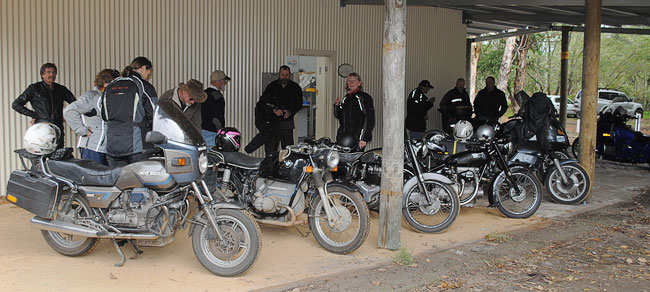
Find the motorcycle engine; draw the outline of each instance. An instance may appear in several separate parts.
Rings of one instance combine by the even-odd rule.
[[[377,186],[381,184],[381,164],[371,163],[360,163],[362,164],[357,164],[352,173],[352,178],[357,181],[363,181],[369,185],[377,185]]]
[[[154,202],[159,198],[155,191],[145,188],[136,188],[132,190],[123,192],[119,199],[114,201],[110,211],[108,211],[106,215],[110,223],[121,227],[140,228],[145,226],[147,214],[148,210],[153,206]],[[155,216],[159,210],[154,210],[150,216]]]
[[[254,197],[252,205],[257,210],[266,213],[273,213],[281,211],[285,209],[283,206],[290,206],[294,211],[297,216],[304,211],[304,194],[301,188],[296,186],[295,184],[270,179],[260,178],[255,179],[255,188]],[[292,205],[291,200],[294,191],[294,189],[297,193]]]

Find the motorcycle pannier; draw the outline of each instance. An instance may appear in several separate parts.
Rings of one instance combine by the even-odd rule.
[[[60,188],[58,183],[48,178],[39,176],[33,176],[27,172],[22,170],[17,170],[12,172],[7,186],[7,200],[22,208],[31,212],[42,218],[48,219],[52,219],[54,214],[54,206],[59,195]]]

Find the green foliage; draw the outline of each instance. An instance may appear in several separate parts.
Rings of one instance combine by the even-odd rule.
[[[601,39],[599,87],[606,87],[620,90],[624,92],[635,101],[643,104],[646,109],[650,108],[650,37],[646,35],[602,34]],[[530,38],[531,44],[527,56],[526,80],[524,88],[529,94],[540,91],[550,94],[559,94],[560,88],[560,70],[561,32],[554,31],[532,34]],[[505,39],[488,41],[483,43],[477,67],[477,89],[482,88],[485,77],[492,75],[497,78],[505,44]],[[568,76],[569,97],[574,97],[581,88],[582,84],[583,47],[584,43],[583,32],[570,32]],[[509,87],[512,88],[517,65],[517,53],[509,77]]]
[[[393,259],[393,262],[399,265],[401,265],[408,266],[413,264],[414,262],[413,258],[410,252],[407,248],[403,247],[396,252],[396,254]]]

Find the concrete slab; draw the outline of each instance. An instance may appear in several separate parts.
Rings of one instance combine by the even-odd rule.
[[[40,232],[29,225],[30,213],[5,202],[0,204],[0,291],[85,291],[92,290],[157,291],[245,291],[280,285],[312,277],[339,273],[354,269],[372,267],[390,263],[395,253],[377,248],[377,213],[372,214],[371,233],[362,247],[352,254],[343,256],[330,253],[321,248],[310,234],[304,238],[301,234],[308,234],[307,225],[294,228],[262,227],[263,243],[261,254],[256,264],[245,275],[234,278],[223,278],[212,275],[201,266],[195,258],[186,231],[179,232],[174,243],[162,248],[143,248],[144,252],[137,260],[130,260],[121,268],[112,266],[120,259],[109,241],[102,241],[92,253],[83,257],[73,258],[62,256],[51,249],[44,241]],[[636,190],[650,186],[648,168],[619,164],[604,163],[599,165],[593,194],[586,205],[566,206],[543,202],[537,217],[521,220],[504,218],[497,210],[485,208],[487,201],[479,201],[474,208],[463,208],[456,222],[443,234],[420,234],[413,231],[403,223],[402,244],[414,254],[438,251],[481,239],[487,234],[511,231],[543,221],[543,217],[568,216],[630,198],[636,194]],[[125,249],[128,257],[131,251]]]

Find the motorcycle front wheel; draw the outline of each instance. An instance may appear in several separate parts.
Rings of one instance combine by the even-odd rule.
[[[430,233],[441,232],[450,226],[455,220],[459,213],[460,208],[459,197],[449,186],[438,181],[430,179],[425,179],[424,186],[432,196],[427,201],[426,194],[417,183],[404,193],[402,209],[403,217],[410,227],[419,232]]]
[[[247,212],[241,210],[227,209],[219,209],[216,213],[216,222],[223,237],[221,241],[216,236],[206,218],[202,218],[206,224],[202,225],[197,225],[192,234],[192,245],[195,255],[200,263],[208,270],[216,275],[229,277],[239,275],[247,271],[255,262],[261,250],[261,232],[258,225]]]
[[[308,215],[309,226],[316,240],[322,247],[331,252],[338,254],[348,254],[359,248],[367,238],[370,227],[369,209],[360,195],[356,192],[351,192],[344,188],[332,186],[327,188],[328,196],[330,199],[331,209],[336,217],[332,225],[329,221],[323,203],[319,195],[315,195],[311,200]]]
[[[574,141],[572,145],[572,153],[574,157],[574,158],[579,159],[579,137],[577,137]]]
[[[492,184],[493,200],[500,212],[507,217],[523,219],[532,216],[540,206],[542,197],[542,190],[541,185],[535,174],[522,167],[512,167],[510,170],[514,184],[508,179],[505,171],[501,171],[494,179]]]
[[[86,255],[94,249],[98,242],[97,238],[90,238],[70,235],[53,231],[41,230],[45,241],[56,251],[64,255],[73,257]],[[63,209],[64,202],[68,201],[71,195],[69,194],[63,194],[58,204],[55,220],[64,221],[77,224],[79,219],[90,218],[92,213],[91,208],[86,198],[76,195],[74,195],[66,213]]]
[[[582,202],[587,198],[590,188],[590,179],[585,169],[578,163],[573,162],[571,163],[562,164],[562,168],[570,182],[566,185],[562,180],[561,174],[555,166],[549,168],[545,176],[544,181],[545,187],[549,195],[554,202],[562,204],[576,204]]]

